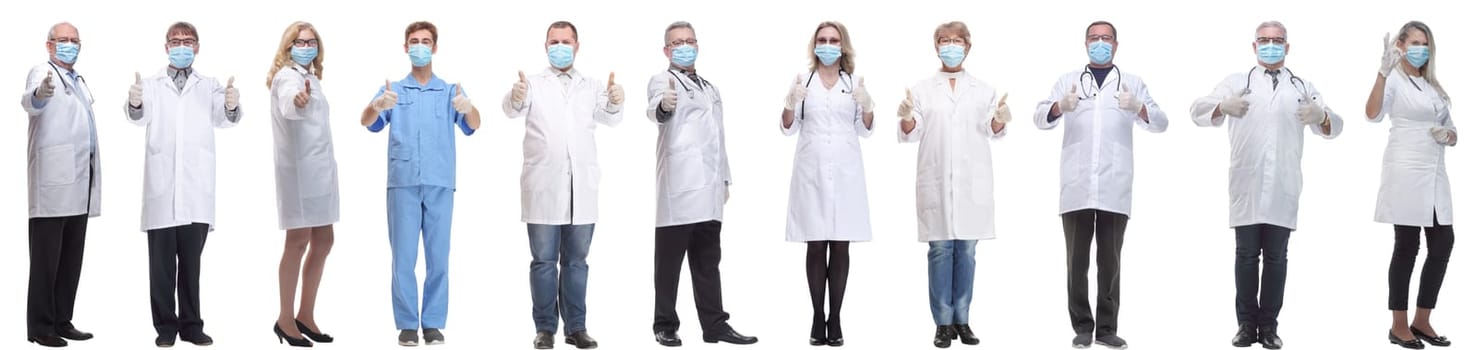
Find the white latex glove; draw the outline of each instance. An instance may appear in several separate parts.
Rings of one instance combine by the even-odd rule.
[[[1131,113],[1137,117],[1139,112],[1143,109],[1144,103],[1138,99],[1136,95],[1128,91],[1122,91],[1118,94],[1119,108]]]
[[[1313,125],[1322,124],[1326,117],[1326,113],[1321,107],[1314,103],[1309,102],[1300,105],[1297,111],[1297,116],[1302,123],[1309,125]]]
[[[462,90],[461,84],[457,84],[456,94],[452,101],[453,106],[455,111],[462,114],[469,114],[474,108],[472,103]]]
[[[514,106],[522,106],[527,97],[528,89],[528,82],[523,71],[518,71],[519,79],[513,86],[511,92],[511,101]]]
[[[870,95],[865,88],[864,84],[864,79],[859,78],[857,83],[852,92],[854,100],[864,113],[872,113],[875,107],[874,102]]]
[[[54,95],[53,74],[49,70],[46,77],[36,89],[33,96],[38,99],[43,100],[48,99]]]
[[[1079,101],[1076,90],[1077,84],[1071,86],[1069,93],[1060,98],[1057,102],[1059,112],[1065,114],[1069,112],[1073,112],[1076,108]]]
[[[1244,99],[1243,99],[1241,95],[1231,95],[1224,99],[1219,106],[1220,109],[1223,114],[1234,117],[1242,117],[1247,111],[1250,103]]]
[[[138,108],[142,107],[142,86],[141,75],[137,72],[135,73],[136,81],[130,88],[129,93],[129,105]]]
[[[995,114],[994,121],[1003,124],[1010,122],[1012,118],[1009,108],[1006,104],[1006,98],[1010,95],[1006,93],[1001,96],[1001,98],[995,108]]]
[[[229,78],[225,88],[225,108],[228,110],[236,110],[239,106],[239,91],[234,86],[234,76]]]
[[[676,83],[675,79],[669,79],[669,87],[664,92],[660,104],[661,109],[668,112],[675,112],[677,101]]]
[[[899,118],[906,122],[913,122],[914,120],[913,114],[914,106],[912,94],[910,89],[905,89],[906,93],[905,99],[900,103],[897,114]]]
[[[1432,127],[1430,131],[1435,141],[1439,143],[1439,144],[1451,146],[1455,143],[1456,134],[1454,130],[1444,127]]]
[[[624,103],[624,90],[621,85],[615,83],[614,72],[611,72],[608,79],[607,91],[609,104],[618,106]]]
[[[383,94],[372,102],[372,107],[377,113],[394,108],[398,101],[398,95],[392,87],[391,82],[387,80],[385,83],[385,89]]]
[[[785,110],[792,110],[804,100],[807,94],[807,89],[804,85],[803,80],[801,76],[797,76],[796,80],[786,98]]]
[[[1403,55],[1401,51],[1391,39],[1388,32],[1383,39],[1383,51],[1382,64],[1379,72],[1382,76],[1386,76],[1392,71],[1398,68]]]

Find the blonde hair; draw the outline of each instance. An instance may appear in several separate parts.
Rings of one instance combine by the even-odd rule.
[[[820,31],[826,28],[833,28],[838,32],[841,42],[841,55],[838,61],[841,71],[851,74],[855,74],[855,66],[853,59],[855,52],[850,41],[850,36],[845,26],[838,22],[832,21],[827,21],[819,24],[811,37],[810,43],[808,49],[808,55],[810,58],[810,68],[814,71],[823,65],[814,53],[816,46],[816,37]]]
[[[266,83],[270,90],[275,76],[281,69],[292,65],[296,65],[291,56],[291,51],[298,36],[301,31],[306,30],[312,32],[315,39],[319,41],[318,48],[318,54],[311,63],[312,73],[322,80],[323,76],[323,67],[322,62],[324,55],[324,50],[323,41],[317,30],[309,23],[300,21],[292,24],[284,31],[282,38],[271,67],[267,76]]]
[[[939,39],[943,38],[943,35],[947,33],[954,33],[960,35],[964,40],[967,46],[972,46],[969,29],[963,22],[957,21],[952,21],[939,25],[934,32],[934,41],[937,43]]]
[[[1435,57],[1436,47],[1434,38],[1430,29],[1425,23],[1418,21],[1410,21],[1401,27],[1400,33],[1398,37],[1398,42],[1403,42],[1408,38],[1410,30],[1418,30],[1427,36],[1428,60],[1424,66],[1418,68],[1424,78],[1433,86],[1437,89],[1439,93],[1444,99],[1449,97],[1435,76]]]

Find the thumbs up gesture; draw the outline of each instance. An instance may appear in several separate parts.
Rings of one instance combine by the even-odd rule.
[[[659,107],[664,111],[671,112],[675,111],[677,102],[676,81],[675,79],[669,79],[669,86],[664,92]]]
[[[905,89],[906,95],[905,99],[901,102],[897,113],[899,118],[906,122],[910,122],[914,121],[913,115],[914,105],[913,97],[910,89]]]
[[[792,110],[804,100],[807,94],[807,89],[804,85],[803,78],[798,74],[786,98],[785,110]]]
[[[456,84],[456,94],[452,101],[454,110],[462,114],[467,114],[473,111],[474,107],[469,98],[465,94],[462,87],[462,84]]]
[[[519,71],[518,74],[519,80],[512,86],[511,97],[511,101],[514,106],[522,106],[527,97],[528,89],[528,81],[523,71]]]
[[[378,113],[394,108],[398,101],[398,95],[393,88],[390,81],[386,80],[385,82],[384,91],[380,96],[371,103],[372,108]]]
[[[294,105],[298,108],[304,108],[311,99],[311,83],[305,79],[303,88],[294,98]]]
[[[856,85],[853,89],[852,95],[854,100],[864,113],[871,113],[874,109],[874,103],[870,95],[865,88],[863,79],[859,78]]]
[[[239,92],[234,86],[234,76],[229,78],[225,88],[225,106],[227,110],[236,110],[239,106]]]
[[[614,72],[611,72],[608,78],[607,91],[609,104],[618,106],[624,103],[624,90],[621,85],[615,83]]]
[[[1327,117],[1327,113],[1316,103],[1312,99],[1308,94],[1304,94],[1301,99],[1301,103],[1296,113],[1300,121],[1304,124],[1311,125],[1322,124]]]
[[[1079,101],[1076,84],[1070,86],[1070,91],[1056,102],[1060,113],[1074,112]]]
[[[51,71],[47,71],[47,75],[36,89],[33,96],[38,99],[43,100],[48,99],[54,95],[54,90],[53,75]]]
[[[130,88],[129,93],[129,106],[136,108],[142,108],[142,84],[141,75],[136,71],[135,76],[136,80]]]
[[[1009,108],[1006,103],[1006,99],[1010,93],[1003,93],[995,108],[995,116],[993,120],[995,123],[1005,124],[1011,121],[1012,117]]]
[[[1139,100],[1135,94],[1129,91],[1121,91],[1117,96],[1120,108],[1126,111],[1137,115],[1143,108],[1144,104],[1143,101]]]

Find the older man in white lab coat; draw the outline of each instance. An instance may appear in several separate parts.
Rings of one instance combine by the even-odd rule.
[[[1061,180],[1060,211],[1066,243],[1068,306],[1071,325],[1076,334],[1073,347],[1086,348],[1095,342],[1111,348],[1126,348],[1128,343],[1117,335],[1120,276],[1120,254],[1130,213],[1133,178],[1133,131],[1136,126],[1153,133],[1164,132],[1168,125],[1167,117],[1152,98],[1140,77],[1123,72],[1112,60],[1117,48],[1117,30],[1110,22],[1100,21],[1088,25],[1085,43],[1090,62],[1082,69],[1069,72],[1060,77],[1048,98],[1037,105],[1034,120],[1039,129],[1052,129],[1065,123],[1060,168]],[[1097,320],[1088,298],[1089,252],[1096,240],[1097,246]]]
[[[204,333],[200,309],[200,290],[201,256],[208,232],[215,230],[215,151],[214,128],[230,128],[240,121],[239,94],[233,85],[234,76],[223,86],[216,79],[207,77],[192,68],[194,57],[201,47],[196,28],[187,22],[177,22],[168,29],[164,46],[171,64],[146,80],[136,74],[125,109],[130,122],[147,128],[142,229],[147,232],[149,245],[151,304],[154,327],[158,335],[154,344],[163,347],[172,346],[177,338],[198,345],[212,345],[213,339]],[[179,306],[176,315],[176,294]]]
[[[655,305],[653,330],[656,342],[665,346],[679,346],[683,343],[676,333],[680,324],[675,307],[684,254],[689,255],[695,301],[705,342],[725,342],[735,344],[753,344],[758,338],[740,334],[728,324],[729,314],[723,310],[719,265],[721,255],[720,242],[724,206],[727,201],[731,179],[725,143],[722,102],[718,89],[696,73],[698,42],[691,24],[679,21],[668,26],[664,35],[664,52],[671,64],[667,69],[651,77],[646,90],[648,103],[646,114],[659,128],[657,171],[657,214],[655,240]]]
[[[28,341],[47,347],[67,346],[67,340],[88,340],[93,334],[77,330],[71,323],[80,276],[89,217],[100,216],[100,159],[92,106],[94,99],[86,83],[74,68],[82,44],[77,27],[65,22],[50,27],[47,37],[48,62],[31,68],[20,103],[29,118],[28,177],[30,267],[26,317]]]
[[[1291,232],[1295,230],[1302,183],[1301,163],[1303,150],[1303,129],[1326,139],[1333,139],[1342,132],[1343,120],[1330,110],[1314,86],[1284,67],[1284,58],[1290,47],[1285,27],[1280,22],[1270,21],[1258,26],[1252,47],[1260,63],[1244,73],[1235,73],[1225,78],[1209,95],[1195,100],[1190,110],[1195,125],[1212,127],[1227,124],[1231,150],[1229,172],[1230,225],[1236,232],[1236,306],[1239,329],[1231,343],[1242,348],[1257,342],[1270,349],[1280,349],[1283,343],[1277,332],[1277,317],[1282,305],[1287,266],[1287,247]],[[1259,255],[1264,260],[1260,275],[1258,269]]]
[[[534,342],[535,349],[552,349],[553,335],[562,317],[565,322],[564,330],[565,342],[581,349],[596,348],[598,343],[587,333],[585,322],[585,302],[588,267],[586,262],[597,216],[597,189],[600,177],[594,134],[597,123],[615,127],[622,119],[623,89],[611,80],[604,82],[586,77],[573,68],[574,58],[579,49],[578,32],[571,22],[559,21],[550,25],[546,32],[545,44],[550,66],[529,78],[519,71],[519,79],[503,100],[503,110],[511,118],[525,117],[524,158],[521,180],[522,220],[527,224],[531,255],[530,280],[536,336]]]

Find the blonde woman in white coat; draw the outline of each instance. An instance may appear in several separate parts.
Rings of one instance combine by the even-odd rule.
[[[297,22],[290,25],[283,34],[270,71],[267,84],[271,92],[271,108],[275,154],[279,228],[287,231],[278,273],[280,308],[274,330],[280,341],[285,340],[293,346],[312,346],[307,338],[317,342],[333,342],[333,337],[318,332],[314,314],[316,299],[326,260],[334,242],[333,224],[339,220],[339,200],[336,162],[331,134],[329,107],[320,80],[323,73],[323,44],[315,27],[305,22]],[[294,299],[301,268],[302,284],[301,306],[294,315]]]
[[[807,243],[806,269],[813,310],[810,345],[840,346],[844,344],[840,325],[839,314],[849,274],[849,242],[871,241],[869,211],[861,150],[857,139],[872,135],[874,103],[859,79],[855,79],[854,51],[846,27],[837,22],[824,22],[817,26],[810,44],[810,71],[798,75],[791,88],[781,115],[781,129],[786,136],[799,134],[792,176],[786,230],[787,241]],[[830,309],[823,308],[829,293]]]
[[[1450,114],[1451,100],[1435,76],[1435,43],[1430,28],[1422,22],[1411,21],[1401,28],[1395,42],[1391,42],[1388,33],[1385,40],[1383,62],[1366,104],[1366,114],[1369,122],[1379,122],[1389,117],[1391,123],[1390,134],[1383,160],[1381,182],[1374,221],[1395,225],[1395,243],[1388,273],[1389,295],[1388,305],[1393,317],[1388,341],[1406,348],[1421,349],[1424,341],[1436,346],[1447,346],[1451,343],[1435,331],[1430,322],[1430,315],[1435,306],[1454,244],[1452,194],[1445,165],[1445,148],[1457,145],[1457,132]],[[1420,244],[1422,230],[1426,231],[1428,251],[1420,279],[1415,319],[1408,325],[1408,298],[1410,283]]]
[[[937,27],[934,33],[934,42],[942,64],[940,72],[908,89],[898,111],[900,119],[899,142],[918,143],[917,185],[918,240],[929,243],[928,259],[930,306],[937,328],[933,343],[936,347],[947,348],[956,337],[969,346],[978,344],[979,340],[968,325],[968,312],[973,293],[975,269],[975,245],[978,240],[994,238],[993,172],[990,141],[1003,137],[1012,115],[1005,104],[1006,94],[963,71],[962,63],[971,46],[969,30],[963,22],[948,22]]]

